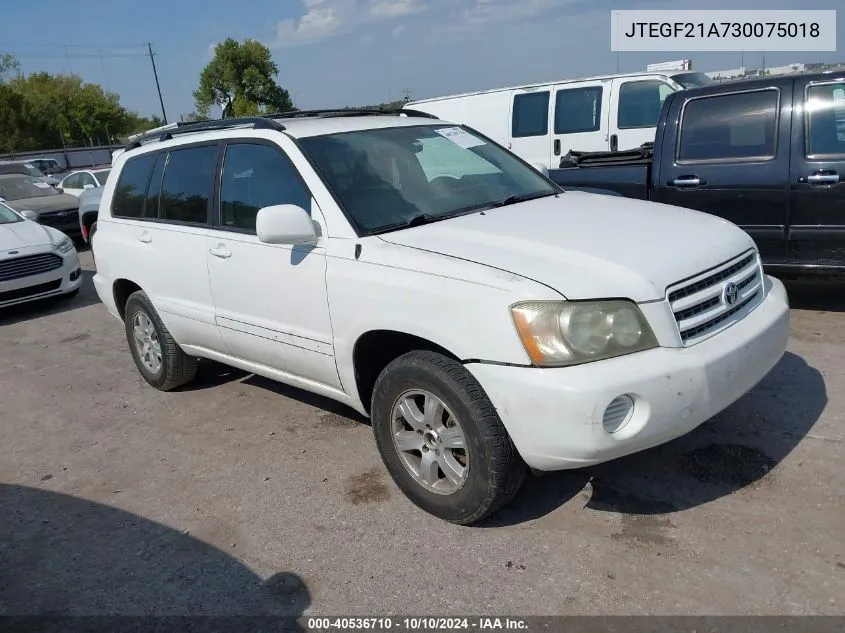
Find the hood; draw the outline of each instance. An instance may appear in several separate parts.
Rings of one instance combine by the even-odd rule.
[[[50,228],[31,221],[25,221],[7,224],[0,224],[0,257],[8,250],[45,245],[50,245],[54,243],[53,234]]]
[[[711,215],[678,207],[618,197],[567,191],[558,197],[549,197],[380,235],[385,241],[491,266],[547,285],[571,300],[601,298],[628,298],[638,302],[662,299],[668,286],[736,256],[754,246],[749,236],[735,225]]]
[[[75,196],[68,194],[61,194],[57,195],[45,196],[16,200],[7,202],[7,204],[19,212],[26,210],[31,210],[39,213],[46,212],[64,210],[74,210],[78,208],[79,201]]]

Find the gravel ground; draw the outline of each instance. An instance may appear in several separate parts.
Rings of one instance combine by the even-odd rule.
[[[330,401],[213,363],[203,364],[197,382],[179,393],[158,393],[142,382],[132,362],[120,324],[107,314],[92,288],[90,254],[84,253],[86,283],[77,298],[6,310],[0,317],[0,613],[147,614],[655,614],[845,614],[845,302],[843,288],[790,284],[793,322],[789,351],[772,373],[747,396],[693,433],[667,445],[598,467],[529,479],[518,500],[480,527],[462,528],[441,522],[412,507],[385,474],[365,419]]]

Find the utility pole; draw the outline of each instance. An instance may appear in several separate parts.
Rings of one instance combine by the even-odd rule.
[[[161,91],[154,59],[154,55],[151,47],[151,43],[148,43],[149,54],[154,74],[156,84],[161,107],[162,115],[164,124],[167,124],[167,119],[162,97]]]
[[[404,100],[407,104],[407,102],[411,101],[412,90],[406,88],[406,89],[401,90],[404,96]]]

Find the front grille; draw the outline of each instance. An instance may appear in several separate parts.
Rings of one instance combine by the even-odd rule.
[[[8,281],[49,272],[60,268],[63,264],[62,258],[57,255],[50,253],[19,257],[0,261],[0,282]]]
[[[719,266],[669,288],[667,298],[676,321],[683,346],[692,345],[706,339],[745,317],[763,299],[763,273],[756,251],[743,254]],[[727,291],[732,284],[736,287],[735,295],[731,296]]]
[[[67,210],[62,210],[40,213],[38,217],[39,223],[44,223],[65,222],[79,218],[77,209],[69,209]]]
[[[61,278],[53,281],[33,286],[26,287],[0,293],[0,303],[34,296],[52,291],[58,290],[61,284]]]

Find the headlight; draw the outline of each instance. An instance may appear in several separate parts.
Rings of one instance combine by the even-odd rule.
[[[56,250],[61,253],[65,254],[71,251],[74,247],[72,240],[70,238],[66,238],[55,246]]]
[[[530,301],[516,304],[511,307],[512,314],[517,331],[528,355],[534,365],[547,367],[571,365],[614,357],[658,347],[657,340],[638,307],[631,301],[610,300],[589,302]]]

